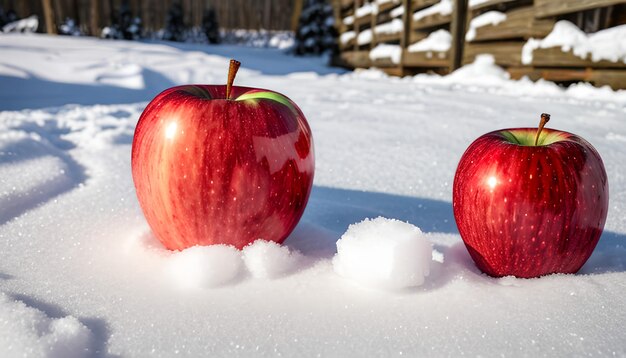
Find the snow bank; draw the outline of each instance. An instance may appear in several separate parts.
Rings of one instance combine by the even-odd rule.
[[[185,288],[207,288],[219,286],[227,283],[235,279],[241,271],[242,264],[240,251],[231,246],[221,245],[213,245],[209,246],[196,246],[180,251],[173,253],[167,260],[166,271],[178,286]]]
[[[490,11],[473,18],[470,22],[468,31],[467,31],[465,39],[468,41],[473,41],[476,35],[476,29],[482,27],[489,25],[494,26],[506,20],[507,16],[505,13],[497,11]]]
[[[394,19],[389,22],[378,25],[375,27],[374,32],[377,34],[392,34],[401,32],[403,29],[403,21],[399,19]]]
[[[400,45],[383,44],[379,44],[371,50],[370,50],[369,54],[369,58],[374,61],[380,59],[390,58],[393,63],[396,64],[400,63],[401,58],[402,54],[402,49]]]
[[[602,60],[606,60],[612,62],[626,62],[626,25],[618,26],[596,32],[592,34],[587,34],[571,22],[563,20],[556,23],[550,34],[541,40],[533,39],[529,39],[522,49],[522,62],[525,64],[531,64],[533,59],[533,51],[537,49],[542,49],[556,47],[560,47],[563,52],[573,52],[573,54],[583,59],[590,57],[592,61],[597,62]]]
[[[90,352],[93,337],[91,331],[73,316],[67,316],[60,318],[52,318],[45,313],[35,308],[27,306],[24,302],[12,299],[0,291],[0,357],[38,357],[61,358],[84,357],[92,356],[94,352]]]
[[[452,14],[453,6],[452,0],[442,0],[436,4],[422,10],[418,11],[413,14],[413,20],[418,21],[425,17],[433,15],[438,14],[443,16]]]
[[[2,32],[7,33],[13,32],[24,33],[34,33],[37,31],[39,24],[37,15],[32,15],[32,16],[9,23],[3,26]]]
[[[408,49],[409,52],[429,52],[427,51],[445,52],[449,50],[451,46],[452,37],[449,31],[442,29],[440,29],[429,34],[426,38],[419,41],[409,46]]]
[[[390,289],[400,289],[422,285],[426,276],[430,274],[430,264],[432,260],[432,246],[420,229],[410,224],[396,220],[379,217],[373,220],[368,219],[356,224],[352,224],[337,243],[337,253],[333,260],[333,268],[337,274],[367,286]]]
[[[274,278],[279,277],[288,273],[296,268],[298,263],[302,258],[300,253],[296,251],[292,251],[287,247],[271,241],[257,240],[243,249],[242,256],[246,266],[251,275],[256,278]]]

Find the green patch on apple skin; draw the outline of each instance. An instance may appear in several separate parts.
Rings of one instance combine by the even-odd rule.
[[[296,109],[288,98],[278,93],[272,92],[268,92],[259,91],[255,92],[248,92],[243,94],[235,99],[235,101],[251,101],[256,104],[258,100],[265,99],[275,101],[280,103],[286,106],[295,113],[297,113]]]
[[[509,143],[525,146],[535,146],[534,141],[535,143],[536,130],[532,129],[522,129],[518,130],[507,130],[499,132]],[[555,131],[544,131],[540,134],[537,146],[544,146],[567,139],[566,133]]]

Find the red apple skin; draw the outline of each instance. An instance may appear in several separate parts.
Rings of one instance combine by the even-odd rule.
[[[303,114],[295,104],[283,96],[285,103],[266,98],[251,100],[225,100],[226,86],[190,85],[171,88],[161,93],[147,105],[137,124],[132,146],[132,174],[139,202],[147,221],[157,238],[170,250],[180,250],[196,245],[227,244],[241,249],[258,238],[282,243],[297,224],[303,213],[312,187],[314,172],[314,151],[311,131]],[[277,93],[272,91],[233,86],[231,98],[236,98],[246,93]]]
[[[607,176],[600,155],[587,141],[571,133],[545,129],[547,134],[559,134],[562,140],[543,146],[524,146],[511,143],[502,135],[503,131],[527,131],[536,132],[536,127],[495,131],[481,136],[470,145],[460,160],[453,183],[453,207],[455,219],[461,236],[471,256],[479,269],[491,276],[499,277],[511,275],[523,278],[530,278],[555,273],[575,273],[582,267],[593,251],[602,233],[608,210],[608,185]]]

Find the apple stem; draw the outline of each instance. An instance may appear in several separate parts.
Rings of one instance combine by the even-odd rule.
[[[541,113],[541,118],[536,135],[534,145],[537,146],[540,135],[545,125],[550,119],[550,114],[545,113]]]
[[[226,89],[226,99],[230,99],[230,97],[232,86],[238,70],[241,64],[238,60],[231,59],[228,73],[228,77]]]

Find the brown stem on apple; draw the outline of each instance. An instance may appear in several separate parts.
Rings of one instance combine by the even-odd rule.
[[[550,119],[550,114],[545,113],[541,113],[541,118],[536,135],[534,145],[537,146],[540,135],[545,125]]]
[[[232,86],[233,83],[236,75],[241,63],[237,60],[231,59],[228,73],[228,77],[226,89],[226,99],[230,99],[230,97]]]

